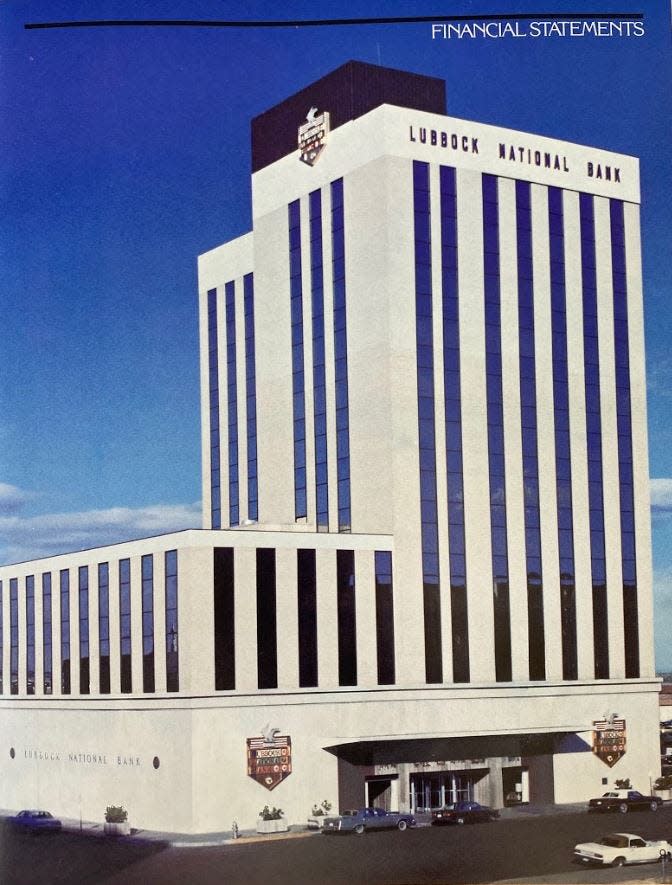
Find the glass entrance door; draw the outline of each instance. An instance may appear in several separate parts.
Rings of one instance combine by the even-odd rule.
[[[473,800],[473,780],[471,775],[463,772],[442,772],[433,774],[410,774],[410,785],[411,807],[412,812],[426,812],[460,800]]]

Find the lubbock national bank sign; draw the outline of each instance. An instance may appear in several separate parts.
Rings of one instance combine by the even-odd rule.
[[[532,180],[542,184],[595,192],[633,202],[639,202],[639,182],[637,162],[634,158],[584,146],[501,128],[443,116],[413,114],[407,111],[403,138],[409,150],[418,159],[425,150],[427,161],[455,163],[499,176]]]

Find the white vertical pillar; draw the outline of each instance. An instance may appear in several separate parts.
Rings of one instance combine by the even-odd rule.
[[[154,553],[153,566],[153,617],[154,639],[154,658],[155,692],[161,693],[166,691],[166,629],[165,606],[165,551],[162,549]]]
[[[639,208],[636,204],[624,203],[626,274],[628,298],[628,333],[629,343],[634,500],[638,613],[639,621],[640,677],[655,676],[654,646],[650,639],[653,635],[653,616],[650,505],[650,490],[648,456],[644,329]]]
[[[316,552],[317,614],[318,677],[319,688],[324,689],[337,687],[339,683],[338,672],[338,641],[337,580],[336,551],[332,549],[322,549],[318,548]]]
[[[613,296],[610,219],[609,200],[601,197],[594,197],[599,352],[604,511],[609,649],[609,674],[612,679],[624,678],[625,672],[623,620],[623,590],[620,533],[620,495],[618,449]]]
[[[295,548],[276,547],[276,621],[277,645],[278,689],[293,690],[299,687],[299,655],[297,577],[297,552]]]
[[[256,549],[252,547],[235,547],[234,552],[234,602],[236,690],[243,693],[256,691],[258,684],[257,664],[256,563]]]
[[[480,173],[457,169],[458,242],[458,284],[460,296],[460,350],[462,418],[466,561],[470,680],[474,683],[494,681],[495,675],[494,640],[493,585],[490,530],[485,347],[482,189]]]
[[[547,188],[537,185],[531,185],[533,267],[536,387],[537,405],[539,492],[542,562],[546,679],[551,681],[562,680],[562,644],[557,504],[555,456],[551,304],[548,199]]]
[[[594,652],[591,557],[588,482],[583,326],[583,305],[579,197],[577,192],[563,191],[565,283],[570,436],[571,484],[572,504],[577,646],[577,671],[579,679],[592,679],[594,675]]]
[[[517,238],[515,182],[509,179],[498,178],[500,268],[500,307],[502,354],[502,385],[506,487],[507,548],[508,564],[512,681],[526,681],[529,677],[529,656],[525,519],[524,515],[525,495],[522,454],[521,405],[520,401]]]
[[[357,685],[361,687],[375,687],[377,683],[376,600],[374,551],[370,550],[355,551],[355,580],[357,671]]]

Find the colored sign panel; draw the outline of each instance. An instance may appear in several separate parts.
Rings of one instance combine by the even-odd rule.
[[[624,719],[611,718],[593,722],[593,751],[608,767],[613,767],[626,752],[626,724]]]
[[[278,735],[267,741],[262,737],[247,739],[247,774],[269,790],[273,789],[292,772],[291,747],[291,740],[289,736]]]
[[[298,142],[301,161],[309,165],[314,165],[323,149],[330,126],[330,118],[329,111],[317,116],[317,109],[313,107],[307,114],[306,121],[298,130]]]

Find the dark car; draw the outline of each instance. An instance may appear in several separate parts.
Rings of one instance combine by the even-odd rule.
[[[588,812],[604,812],[615,811],[623,813],[633,810],[647,810],[656,811],[663,801],[660,797],[643,795],[639,791],[630,789],[615,789],[607,792],[598,798],[590,799],[588,807]]]
[[[8,822],[16,829],[23,832],[41,833],[42,832],[59,832],[62,828],[62,823],[49,812],[44,810],[22,810],[15,816],[8,818]]]
[[[494,821],[499,818],[499,811],[472,801],[458,801],[432,813],[432,825],[440,825],[474,823]]]
[[[323,834],[350,833],[362,834],[371,830],[396,828],[402,831],[417,824],[413,814],[402,812],[389,812],[379,808],[362,808],[364,809],[345,810],[340,815],[325,817],[322,829]]]

